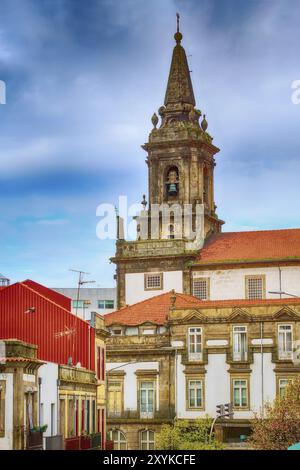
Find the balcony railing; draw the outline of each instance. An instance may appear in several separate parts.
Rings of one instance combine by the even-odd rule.
[[[247,362],[248,360],[248,352],[246,351],[233,351],[232,356],[233,361],[236,362]]]

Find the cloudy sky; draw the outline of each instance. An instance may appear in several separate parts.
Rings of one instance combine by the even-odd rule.
[[[91,273],[90,277],[100,286],[113,286],[114,267],[108,261],[114,252],[114,241],[100,241],[96,236],[96,206],[102,202],[117,203],[119,195],[128,195],[130,202],[138,202],[147,188],[147,172],[144,152],[140,147],[147,139],[151,126],[151,116],[163,102],[173,45],[177,10],[182,16],[183,43],[188,56],[198,108],[206,113],[214,143],[221,148],[216,171],[216,198],[219,216],[226,220],[225,231],[299,227],[300,173],[300,107],[291,102],[291,83],[300,78],[299,48],[300,40],[300,2],[295,0],[89,0],[0,0],[0,77],[7,85],[7,105],[0,105],[0,196],[1,218],[0,272],[16,281],[29,277],[50,286],[74,286],[75,278],[68,268],[81,268]]]

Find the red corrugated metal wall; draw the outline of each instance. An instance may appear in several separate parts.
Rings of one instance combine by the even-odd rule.
[[[71,299],[49,288],[42,285],[31,280],[27,280],[21,283],[24,284],[49,299],[56,303],[62,307],[69,311],[71,311]]]
[[[95,371],[95,330],[87,323],[73,315],[58,305],[55,304],[21,283],[17,283],[5,289],[0,292],[0,339],[19,339],[38,346],[38,355],[39,359],[60,364],[67,364],[68,358],[72,357],[74,366],[79,362],[84,367]],[[31,308],[35,308],[34,313],[24,313]]]

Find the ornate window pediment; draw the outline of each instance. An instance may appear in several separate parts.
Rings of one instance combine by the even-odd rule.
[[[202,313],[201,311],[197,310],[193,310],[193,311],[188,313],[182,320],[182,323],[202,323],[206,322],[206,318]]]
[[[273,315],[273,319],[279,321],[292,321],[290,320],[296,321],[300,321],[300,317],[299,314],[290,308],[288,307],[283,307],[275,313]]]
[[[251,320],[252,316],[246,311],[242,309],[238,308],[234,308],[231,315],[228,317],[228,321],[230,322],[234,321],[236,323],[242,322],[243,323],[248,322]]]

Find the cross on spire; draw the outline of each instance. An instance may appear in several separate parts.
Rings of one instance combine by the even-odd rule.
[[[176,13],[177,19],[177,32],[180,32],[180,14],[178,13]]]

